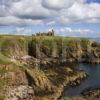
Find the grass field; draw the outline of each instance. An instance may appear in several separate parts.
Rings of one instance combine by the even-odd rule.
[[[62,49],[63,44],[65,46],[72,47],[76,47],[77,44],[79,44],[83,46],[83,47],[87,47],[89,43],[89,40],[85,38],[70,37],[56,36],[30,36],[14,35],[0,35],[0,63],[3,64],[3,63],[6,64],[10,63],[9,56],[18,55],[19,51],[21,53],[19,54],[24,54],[28,52],[28,44],[30,44],[32,45],[30,46],[35,48],[37,42],[37,44],[42,44],[42,49],[43,47],[45,51],[45,49],[51,50],[55,47],[56,47],[57,44],[58,48],[58,49]]]

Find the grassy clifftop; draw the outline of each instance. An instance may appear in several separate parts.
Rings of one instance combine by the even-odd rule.
[[[56,63],[56,67],[53,67],[45,66],[46,60],[50,64],[57,59],[57,61],[61,61],[58,59],[63,59],[63,57],[66,61],[77,61],[84,60],[89,62],[89,60],[93,62],[93,58],[95,62],[99,57],[100,59],[100,45],[87,39],[81,38],[75,38],[56,36],[23,36],[5,35],[1,35],[0,38],[0,94],[1,96],[5,96],[5,92],[6,86],[10,86],[12,87],[10,91],[11,93],[14,92],[14,96],[17,96],[18,90],[16,94],[16,91],[12,91],[12,89],[15,90],[21,86],[23,88],[22,84],[26,86],[27,85],[31,86],[36,94],[34,94],[34,100],[38,100],[35,98],[43,98],[42,100],[45,98],[50,98],[46,100],[50,100],[53,96],[53,98],[57,98],[61,95],[61,91],[63,91],[63,86],[72,82],[72,86],[74,84],[80,83],[82,81],[77,81],[78,79],[81,80],[87,76],[84,72],[77,72],[70,68],[70,65],[67,69],[67,67],[58,67]],[[41,62],[44,61],[44,66],[40,66],[40,68],[36,67],[36,64],[34,64],[34,60]],[[20,61],[20,58],[24,58],[25,57],[30,57],[26,60],[22,59]],[[48,58],[49,58],[53,59],[49,62]],[[17,63],[12,63],[12,59]],[[16,88],[15,89],[11,86],[16,86]],[[24,93],[19,90],[19,93]],[[26,55],[30,55],[31,56],[26,56]],[[25,62],[29,61],[28,62],[28,63]]]
[[[92,41],[88,40],[90,39],[82,38],[69,37],[55,36],[39,36],[37,37],[33,37],[31,41],[29,43],[29,53],[30,55],[40,59],[43,58],[55,58],[63,60],[67,62],[80,61],[82,57],[85,58],[86,58],[85,60],[87,60],[87,55],[88,57],[88,54],[92,52],[93,48],[92,47]]]
[[[54,36],[23,36],[7,35],[1,35],[0,38],[0,62],[9,62],[9,58],[15,58],[13,59],[19,58],[25,55],[28,55],[33,56],[37,58],[44,57],[48,58],[49,57],[54,57],[59,58],[64,57],[65,59],[76,60],[81,59],[79,58],[84,57],[88,56],[89,53],[96,52],[96,55],[99,56],[97,53],[98,52],[100,51],[96,50],[100,47],[93,47],[92,42],[89,40],[85,38],[78,38],[70,37]]]
[[[1,35],[0,38],[0,62],[3,63],[9,63],[9,58],[12,56],[14,56],[17,55],[15,56],[25,53],[26,47],[26,42],[28,38],[24,37],[25,36],[20,36],[6,35]]]

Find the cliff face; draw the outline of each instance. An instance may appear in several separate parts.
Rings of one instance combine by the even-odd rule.
[[[22,39],[21,39],[7,38],[9,39],[4,39],[2,43],[1,44],[1,53],[6,56],[10,58],[16,58],[21,57],[26,54],[26,49],[27,49],[26,45],[26,41]]]
[[[68,39],[70,38],[53,37],[45,38],[47,37],[34,37],[34,38],[31,42],[30,40],[29,49],[29,55],[30,55],[36,58],[40,59],[45,58],[49,58],[53,59],[53,58],[57,59],[61,62],[79,62],[96,63],[100,63],[100,44],[89,40],[87,39],[80,39],[74,38]]]
[[[8,81],[9,83],[10,84],[6,83],[6,91],[3,95],[5,96],[5,100],[19,100],[17,99],[26,100],[58,100],[58,99],[61,95],[64,89],[64,86],[70,86],[68,85],[75,86],[79,84],[80,84],[81,80],[85,79],[87,75],[82,71],[78,71],[78,72],[66,66],[67,67],[60,67],[58,68],[57,66],[53,67],[49,67],[46,69],[38,67],[34,67],[31,65],[27,65],[22,68],[24,69],[17,69],[21,67],[16,66],[16,71],[9,70],[9,73],[13,73],[10,75],[8,75],[10,80]],[[5,79],[7,78],[6,76]]]
[[[1,40],[0,43],[0,89],[2,94],[0,94],[5,96],[5,100],[11,100],[18,99],[18,98],[22,100],[56,100],[60,97],[63,90],[64,90],[64,86],[70,86],[68,85],[75,86],[79,84],[80,84],[81,80],[83,80],[87,76],[85,72],[81,71],[77,71],[67,66],[63,67],[58,67],[59,64],[65,62],[81,62],[100,63],[99,58],[100,60],[100,44],[90,41],[86,39],[72,38],[68,38],[52,36],[51,37],[45,36],[40,37],[42,36],[35,37],[37,36],[29,37],[23,37],[19,36],[14,38],[14,36],[2,36],[4,37],[0,37]],[[53,63],[55,63],[55,65],[53,68]],[[6,90],[6,95],[4,95],[4,94]]]
[[[51,60],[53,59],[60,60],[57,62],[79,62],[96,63],[100,63],[100,44],[89,40],[88,39],[76,38],[59,37],[55,36],[51,37],[47,36],[35,36],[31,37],[21,37],[13,38],[15,37],[6,38],[2,38],[2,43],[1,41],[0,46],[1,54],[9,58],[15,59],[19,59],[24,56],[27,55],[31,56],[35,58],[40,59],[44,58],[45,59],[50,58]]]

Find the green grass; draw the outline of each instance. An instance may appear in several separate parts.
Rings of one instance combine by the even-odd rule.
[[[32,39],[32,37],[28,36],[20,36],[14,35],[16,36],[12,35],[0,35],[0,54],[1,52],[0,57],[1,55],[1,54],[8,57],[11,56],[11,53],[13,56],[12,51],[14,53],[15,52],[16,54],[18,48],[19,49],[21,50],[19,51],[26,52],[28,41]],[[3,62],[2,59],[0,62]]]
[[[32,50],[35,50],[36,46],[36,44],[41,44],[41,49],[45,51],[44,52],[50,51],[48,52],[50,52],[55,48],[59,51],[57,52],[61,52],[62,48],[62,46],[65,46],[73,48],[74,47],[78,47],[76,46],[80,45],[84,48],[87,48],[89,44],[90,43],[88,39],[82,38],[71,37],[55,36],[30,36],[14,35],[0,35],[0,51],[1,49],[0,54],[0,63],[5,63],[3,64],[9,63],[9,57],[10,59],[9,55],[10,56],[16,55],[16,51],[18,53],[19,51],[24,54],[24,55],[28,53],[28,44],[32,45],[30,46]]]
[[[31,54],[30,55],[34,54],[34,53],[36,54],[36,44],[38,47],[37,49],[43,52],[46,56],[50,57],[54,54],[56,55],[57,53],[60,57],[61,56],[63,48],[67,48],[67,54],[70,56],[72,53],[73,51],[73,53],[77,51],[79,47],[81,47],[87,49],[88,45],[89,43],[90,45],[90,41],[89,40],[84,38],[70,37],[56,36],[33,36],[31,41],[30,39],[30,47],[31,51],[30,49]],[[36,55],[34,55],[32,55],[34,56]]]
[[[87,42],[88,44],[89,40],[85,38],[69,37],[57,36],[32,36],[34,37],[29,36],[15,35],[0,35],[0,47],[5,47],[5,48],[9,46],[13,46],[14,44],[12,43],[16,43],[17,41],[17,43],[22,45],[27,43],[31,41],[31,39],[33,43],[34,41],[33,45],[35,43],[41,42],[45,45],[50,47],[53,42],[55,42],[59,45],[61,45],[62,41],[64,44],[65,45],[70,46],[74,46],[74,44],[78,42],[79,44],[79,41],[82,45],[87,46]]]
[[[0,92],[4,90],[5,88],[5,86],[7,86],[9,82],[9,79],[5,78],[6,79],[0,79]]]
[[[4,97],[2,96],[0,96],[0,100],[4,100]]]
[[[0,64],[10,64],[11,63],[9,58],[8,58],[1,53],[0,54]]]
[[[0,75],[5,74],[7,71],[4,69],[0,68]]]
[[[82,45],[82,47],[86,48],[84,47],[88,48],[87,47],[90,42],[88,39],[84,38],[70,37],[56,36],[37,36],[32,38],[34,39],[31,41],[33,45],[35,42],[35,45],[32,46],[36,46],[36,43],[39,44],[39,43],[43,45],[41,46],[45,48],[51,49],[55,46],[53,45],[56,45],[60,48],[62,48],[62,45],[70,47],[77,47],[77,45]]]

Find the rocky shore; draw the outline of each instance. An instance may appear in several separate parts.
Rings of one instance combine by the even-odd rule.
[[[100,98],[100,88],[94,89],[88,88],[90,89],[86,89],[86,90],[82,92],[83,97],[89,100],[93,99],[94,100],[99,100]]]
[[[5,98],[5,100],[33,100],[33,98],[34,92],[32,87],[25,85],[19,85],[21,86],[12,87],[14,88],[9,87],[8,92]]]
[[[7,91],[5,96],[5,100],[56,100],[61,96],[65,86],[76,86],[80,84],[82,80],[86,78],[87,76],[85,72],[81,71],[76,71],[67,66],[62,68],[63,67],[52,67],[44,68],[30,67],[33,65],[28,65],[23,71],[23,75],[21,71],[18,71],[19,74],[17,75],[14,71],[12,77],[10,74],[9,78],[13,77],[7,88]],[[15,77],[19,77],[20,78],[20,82],[18,78]],[[22,77],[24,78],[21,78]]]
[[[81,96],[73,97],[70,98],[70,100],[100,100],[100,89],[99,88],[97,89],[88,88],[90,89],[85,89],[87,90],[83,91]],[[63,99],[62,98],[62,100],[63,100]]]
[[[91,41],[87,39],[71,39],[63,37],[55,37],[57,36],[49,37],[34,36],[27,39],[23,37],[19,38],[19,37],[16,39],[10,38],[3,40],[3,42],[0,48],[2,57],[4,57],[3,60],[6,58],[8,60],[9,58],[10,64],[6,64],[0,65],[1,67],[0,76],[2,76],[2,78],[0,78],[0,91],[0,95],[4,96],[6,100],[59,100],[65,87],[71,86],[73,87],[79,85],[82,81],[82,80],[86,79],[87,75],[88,74],[83,71],[75,70],[76,69],[69,67],[66,63],[69,62],[74,63],[72,62],[82,63],[80,62],[91,63],[100,63],[100,44],[93,41]],[[67,65],[62,67],[62,63]],[[86,98],[84,97],[82,96],[82,98]]]

